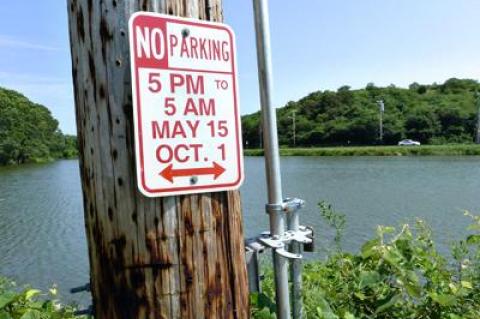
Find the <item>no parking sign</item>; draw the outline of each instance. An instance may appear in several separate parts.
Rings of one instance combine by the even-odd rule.
[[[230,28],[222,24],[201,21],[139,11],[130,18],[129,28],[135,129],[137,179],[140,192],[151,197],[216,191],[234,189],[238,188],[243,180],[243,161],[236,67],[234,34]]]

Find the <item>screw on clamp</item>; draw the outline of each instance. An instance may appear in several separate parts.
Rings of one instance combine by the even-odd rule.
[[[297,198],[285,198],[282,203],[283,204],[266,204],[265,208],[267,213],[272,213],[281,212],[290,213],[295,212],[304,207],[305,203],[305,201],[301,199]]]
[[[285,198],[283,202],[283,209],[286,213],[290,213],[295,212],[304,207],[305,205],[305,201],[301,199],[297,198]]]

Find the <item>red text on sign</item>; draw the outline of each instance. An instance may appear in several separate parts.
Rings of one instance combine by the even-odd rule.
[[[179,161],[177,162],[184,163],[188,161],[193,157],[194,162],[199,162],[199,151],[203,146],[200,144],[181,144],[174,146],[163,144],[158,146],[156,152],[156,156],[158,161],[163,164],[172,162],[172,160]]]

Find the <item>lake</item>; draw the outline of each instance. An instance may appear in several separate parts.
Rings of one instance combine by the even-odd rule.
[[[445,252],[448,248],[449,242],[463,235],[470,220],[462,215],[464,210],[480,213],[480,157],[283,157],[281,164],[285,197],[299,197],[306,200],[307,205],[302,211],[302,224],[315,226],[317,245],[329,242],[333,232],[325,226],[318,212],[317,203],[323,199],[332,204],[334,209],[347,215],[347,227],[343,244],[346,249],[354,251],[360,247],[361,243],[372,236],[377,224],[392,225],[415,221],[416,216],[426,220],[432,227],[441,250]],[[86,302],[86,296],[68,296],[67,289],[88,282],[88,261],[84,225],[78,161],[70,160],[41,165],[0,168],[0,274],[13,278],[20,284],[28,283],[44,289],[56,282],[63,293],[63,300]],[[264,163],[262,157],[247,157],[245,161],[246,180],[241,189],[244,215],[245,235],[250,237],[268,229],[268,219],[264,209],[266,198]],[[318,254],[309,254],[309,258],[322,258]]]

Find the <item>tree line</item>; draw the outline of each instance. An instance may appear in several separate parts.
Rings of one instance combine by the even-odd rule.
[[[279,141],[282,146],[360,145],[393,144],[404,138],[416,139],[424,144],[473,143],[476,129],[478,103],[477,94],[480,90],[480,85],[477,80],[452,78],[441,84],[422,85],[414,82],[407,88],[400,88],[393,85],[386,87],[377,87],[372,82],[362,89],[353,90],[348,86],[342,86],[336,91],[320,91],[314,92],[295,102],[291,101],[277,111]],[[261,147],[261,125],[260,112],[242,117],[243,137],[246,149]],[[384,100],[383,127],[383,140],[379,139],[380,108],[377,101]],[[295,142],[293,126],[293,116],[295,116]]]
[[[49,110],[44,106],[33,102],[18,92],[0,87],[0,165],[13,164],[20,164],[30,162],[41,162],[59,158],[69,158],[77,156],[76,136],[66,135],[61,132],[58,121],[54,119]]]

